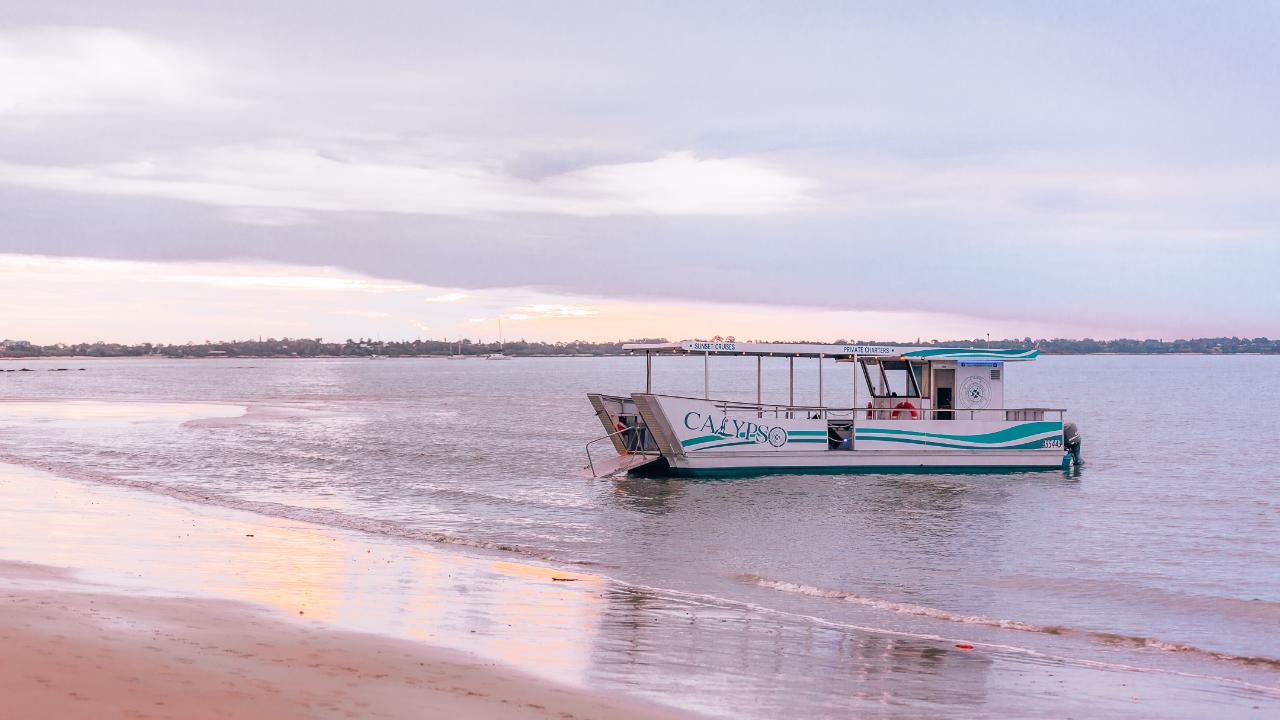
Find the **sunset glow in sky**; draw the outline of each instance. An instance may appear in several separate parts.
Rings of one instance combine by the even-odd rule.
[[[732,336],[767,339],[896,339],[968,337],[1280,335],[1275,277],[1280,267],[1280,95],[1280,6],[1273,3],[865,4],[374,3],[321,6],[299,0],[183,6],[160,2],[0,2],[0,336],[46,343],[102,340],[170,342],[269,336],[494,339],[500,317],[507,337],[549,340]]]

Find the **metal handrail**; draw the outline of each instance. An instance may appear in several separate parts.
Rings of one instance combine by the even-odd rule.
[[[678,399],[696,400],[702,402],[711,402],[717,405],[739,409],[759,410],[765,408],[787,410],[865,410],[865,407],[846,407],[811,405],[792,405],[777,403],[753,403],[749,401],[741,401],[725,399],[710,399],[699,397],[671,395],[660,395],[655,393],[654,396]],[[1028,407],[1018,407],[1016,408],[974,408],[975,411],[1031,410],[1044,411],[1060,411],[1065,412],[1066,408]],[[917,400],[921,398],[904,396],[892,396],[900,400]],[[891,399],[887,397],[877,397],[873,399]],[[951,410],[960,410],[958,407]]]
[[[927,416],[932,415],[932,419],[938,419],[939,415],[946,414],[949,419],[958,419],[967,414],[969,420],[982,420],[984,414],[988,416],[995,415],[996,419],[1008,422],[1019,422],[1007,419],[1010,413],[1036,413],[1042,416],[1051,416],[1056,415],[1059,420],[1065,419],[1066,409],[1046,408],[914,408],[873,407],[869,408],[855,409],[855,415],[860,411],[872,414],[871,420],[900,419],[916,420],[931,419]],[[915,418],[909,417],[913,412],[921,417]],[[899,414],[897,418],[892,417],[894,413]]]
[[[588,442],[585,447],[585,452],[588,458],[589,466],[592,473],[593,477],[598,477],[594,469],[594,463],[590,451],[590,447],[594,444],[632,430],[637,430],[638,426],[631,426],[620,429],[608,434],[594,439]]]
[[[752,403],[748,401],[720,400],[674,395],[662,395],[662,397],[710,402],[717,408],[726,412],[735,411],[742,412],[771,413],[776,417],[784,413],[789,416],[799,413],[821,413],[824,419],[833,414],[847,415],[853,417],[860,413],[871,411],[878,416],[882,413],[890,414],[896,409],[891,407],[840,407],[809,405],[795,405],[764,403]],[[950,413],[954,417],[968,412],[971,420],[975,414],[987,414],[1015,412],[1028,412],[1057,413],[1060,418],[1065,418],[1066,408],[1027,407],[1003,408],[915,408],[922,420],[926,414]],[[910,413],[910,409],[897,409],[899,414]],[[919,399],[898,395],[899,400]],[[889,398],[873,398],[874,401]]]

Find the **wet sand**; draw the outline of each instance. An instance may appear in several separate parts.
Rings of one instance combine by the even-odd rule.
[[[122,497],[111,498],[114,521],[94,527],[118,552],[131,541],[144,587],[113,583],[113,574],[31,563],[9,533],[0,547],[0,694],[4,717],[111,718],[671,718],[689,715],[634,699],[603,694],[522,673],[504,664],[447,647],[350,630],[305,615],[305,598],[264,603],[188,594],[179,575],[148,571],[146,557],[157,553],[156,534],[172,530],[174,507],[134,497],[133,513],[120,514]],[[86,500],[71,484],[40,473],[0,465],[7,494],[25,490],[47,499],[53,485],[62,505]],[[26,512],[35,526],[43,521],[55,525],[68,519],[49,513],[50,504],[36,502]],[[229,518],[218,525],[243,537],[250,526]],[[200,533],[201,518],[182,518],[191,534]],[[86,560],[102,556],[88,541],[82,546]],[[86,503],[82,522],[94,523],[95,508]],[[255,557],[247,555],[244,573],[253,576]],[[165,576],[176,579],[172,588],[156,587]],[[268,535],[282,531],[265,523],[258,531]],[[555,642],[548,642],[548,661],[555,664]],[[25,546],[37,555],[38,536]],[[178,556],[182,547],[175,543],[167,555]],[[218,532],[225,542],[232,532]]]

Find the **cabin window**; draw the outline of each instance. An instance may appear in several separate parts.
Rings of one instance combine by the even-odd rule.
[[[910,367],[916,384],[918,397],[930,397],[930,373],[927,372],[927,364],[918,362],[911,362]]]
[[[900,360],[883,360],[875,364],[874,371],[867,363],[863,364],[864,373],[871,396],[879,398],[890,397],[921,397],[921,377],[923,366]]]

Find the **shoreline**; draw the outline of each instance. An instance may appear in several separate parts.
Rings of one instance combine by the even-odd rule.
[[[103,717],[245,718],[358,717],[407,718],[429,716],[523,718],[689,718],[690,714],[626,695],[597,692],[588,682],[562,683],[554,643],[546,644],[548,673],[531,674],[488,653],[474,654],[466,647],[518,642],[523,634],[546,632],[533,617],[526,629],[511,625],[498,631],[426,625],[422,633],[375,632],[344,621],[325,593],[341,592],[342,579],[381,572],[372,547],[358,551],[326,533],[317,533],[297,523],[251,520],[106,488],[86,488],[71,480],[16,465],[0,465],[0,488],[10,505],[9,516],[29,514],[32,528],[11,527],[0,536],[0,693],[16,717],[98,718]],[[68,548],[41,549],[41,535],[22,538],[24,530],[68,521],[89,526],[85,539],[100,534],[106,551],[75,542]],[[316,571],[317,555],[338,550],[366,563],[356,571],[336,562],[331,575]],[[470,603],[465,591],[433,596],[433,602]],[[548,614],[559,616],[570,601],[551,596]],[[368,598],[364,602],[402,604],[402,598]],[[207,566],[209,554],[234,566]],[[27,510],[14,510],[14,498],[28,499]],[[131,548],[132,557],[120,557],[122,548]]]
[[[460,717],[521,718],[614,718],[632,720],[685,717],[672,711],[550,683],[455,651],[392,638],[283,621],[250,604],[216,599],[129,596],[75,580],[73,572],[52,566],[0,561],[0,608],[0,692],[14,717],[102,718],[106,716],[204,718],[421,717],[423,712]]]

